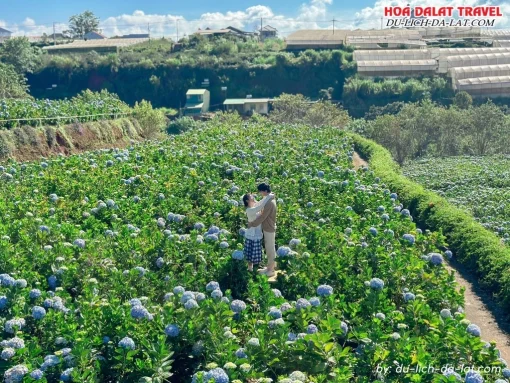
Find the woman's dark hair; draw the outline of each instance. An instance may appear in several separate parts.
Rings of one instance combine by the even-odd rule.
[[[260,191],[270,193],[271,191],[270,187],[269,185],[265,183],[260,183],[262,184],[259,184],[257,188],[259,192]]]
[[[243,197],[243,202],[245,207],[248,207],[248,203],[250,199],[251,195],[247,193],[247,195],[246,193]]]

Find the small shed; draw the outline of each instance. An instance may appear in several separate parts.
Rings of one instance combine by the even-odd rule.
[[[186,94],[186,102],[184,110],[184,115],[189,116],[196,116],[200,115],[209,111],[210,103],[210,92],[206,89],[189,89]]]
[[[269,102],[272,100],[268,98],[246,98],[244,99],[226,99],[223,104],[225,106],[225,110],[229,112],[237,112],[242,115],[247,115],[255,112],[259,114],[269,114]]]

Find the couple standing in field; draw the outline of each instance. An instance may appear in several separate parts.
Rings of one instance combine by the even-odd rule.
[[[267,257],[267,267],[258,270],[258,272],[272,278],[275,274],[276,262],[275,263],[276,251],[275,237],[276,229],[276,216],[277,210],[274,193],[272,193],[269,184],[261,183],[257,188],[259,194],[263,197],[261,201],[256,201],[254,195],[246,193],[243,197],[243,202],[245,206],[248,219],[248,228],[245,233],[244,255],[248,263],[248,270],[253,271],[254,265],[258,265],[262,260],[262,239],[264,239],[264,246]]]

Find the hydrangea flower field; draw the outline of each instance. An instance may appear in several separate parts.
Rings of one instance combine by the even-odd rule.
[[[502,237],[505,243],[510,243],[510,206],[508,202],[510,198],[510,158],[503,156],[489,156],[485,157],[453,157],[441,159],[437,158],[419,160],[407,164],[404,168],[404,174],[416,182],[420,183],[444,197],[453,204],[466,209],[485,227]]]
[[[494,343],[486,343],[478,327],[463,318],[463,298],[443,264],[450,254],[440,234],[420,231],[395,194],[385,188],[368,169],[353,170],[351,139],[336,129],[281,126],[256,118],[248,123],[234,117],[219,116],[206,126],[160,142],[138,144],[126,149],[97,151],[68,157],[57,157],[35,163],[8,163],[1,168],[0,189],[0,324],[3,328],[0,368],[6,382],[193,382],[197,383],[400,382],[504,382],[510,375]],[[240,198],[262,181],[270,181],[278,201],[277,233],[279,276],[275,284],[268,283],[267,278],[247,271],[242,250],[246,217]],[[498,371],[466,371],[470,367],[498,367]],[[436,372],[418,370],[432,365]]]
[[[46,125],[68,124],[80,121],[83,122],[111,118],[129,112],[129,106],[123,102],[116,95],[106,91],[94,92],[88,90],[71,99],[59,100],[38,100],[26,98],[27,99],[4,99],[0,100],[0,129],[10,129],[18,126],[29,125],[33,126]],[[80,118],[76,118],[76,116],[87,116]],[[60,118],[65,115],[68,118]]]

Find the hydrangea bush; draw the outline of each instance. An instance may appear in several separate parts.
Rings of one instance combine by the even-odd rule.
[[[235,383],[294,382],[455,382],[438,370],[445,365],[503,366],[495,344],[485,344],[480,328],[464,319],[463,298],[445,267],[444,238],[437,233],[421,232],[395,196],[366,168],[355,171],[350,164],[353,152],[351,140],[337,129],[274,125],[261,119],[245,123],[235,117],[219,116],[203,127],[163,141],[134,145],[126,149],[109,149],[31,163],[10,163],[0,169],[0,290],[0,323],[3,327],[0,365],[6,382],[36,381],[157,382]],[[279,199],[278,206],[278,264],[282,272],[274,283],[247,270],[242,250],[246,220],[243,206],[236,203],[260,181],[270,181]],[[438,368],[437,374],[396,373],[395,363],[412,366],[432,365]],[[480,372],[488,382],[506,378],[502,372]],[[460,379],[478,379],[460,370]]]

